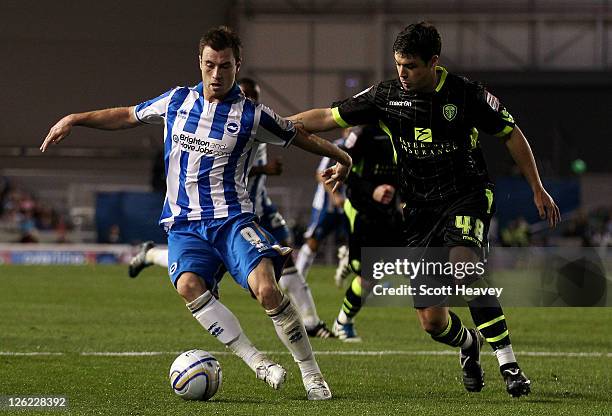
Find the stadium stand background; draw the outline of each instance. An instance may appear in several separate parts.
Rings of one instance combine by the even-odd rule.
[[[159,130],[154,127],[112,133],[79,129],[64,143],[43,156],[37,150],[50,125],[66,113],[111,106],[135,104],[175,85],[192,85],[199,80],[196,51],[198,37],[210,26],[227,23],[239,30],[245,47],[242,75],[256,78],[262,84],[262,101],[285,116],[315,106],[327,106],[333,100],[359,92],[375,81],[394,76],[391,46],[394,36],[406,23],[426,19],[438,25],[443,37],[442,63],[452,71],[483,81],[509,107],[533,145],[543,176],[567,184],[574,198],[564,208],[565,214],[592,212],[611,205],[608,120],[612,87],[612,5],[607,0],[510,0],[503,2],[469,1],[326,1],[320,0],[298,1],[269,0],[249,1],[185,1],[176,6],[165,2],[92,2],[76,3],[66,0],[44,2],[8,0],[0,3],[0,12],[5,18],[0,31],[0,52],[5,63],[0,68],[3,96],[1,107],[5,122],[0,125],[0,175],[71,225],[72,241],[105,241],[109,230],[95,231],[97,193],[151,192],[151,171],[161,145]],[[306,221],[314,189],[316,158],[293,151],[271,150],[271,156],[283,156],[286,173],[269,181],[271,193],[287,218]],[[497,178],[517,176],[505,148],[490,137],[481,137],[492,175]],[[14,241],[22,232],[1,227],[3,241]],[[571,163],[578,158],[586,162],[586,172],[576,175]],[[529,200],[506,201],[508,206],[529,208]],[[511,186],[498,200],[517,191]]]

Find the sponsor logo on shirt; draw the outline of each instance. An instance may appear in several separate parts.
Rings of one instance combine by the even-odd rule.
[[[412,141],[402,137],[399,138],[401,148],[405,154],[407,154],[417,158],[426,158],[439,156],[456,151],[458,149],[457,145],[451,142],[436,142]]]
[[[412,102],[410,101],[404,101],[394,100],[390,100],[389,102],[388,100],[388,105],[391,106],[410,107],[412,106]]]
[[[229,156],[231,152],[227,144],[219,141],[218,140],[210,141],[187,134],[181,133],[180,135],[176,134],[173,134],[172,139],[175,143],[179,144],[182,150],[187,151],[193,151],[202,153],[207,156]]]
[[[432,142],[432,133],[431,129],[427,128],[414,127],[414,133],[415,141],[420,142]]]

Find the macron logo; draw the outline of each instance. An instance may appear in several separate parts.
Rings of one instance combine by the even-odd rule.
[[[393,101],[389,101],[388,104],[390,106],[411,107],[412,106],[412,102],[410,101],[399,101],[391,100]]]

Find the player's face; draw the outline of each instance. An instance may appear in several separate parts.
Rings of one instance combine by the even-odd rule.
[[[218,101],[222,100],[232,87],[235,81],[236,75],[239,70],[240,62],[236,62],[233,52],[231,48],[227,48],[220,51],[217,51],[208,46],[205,46],[200,57],[200,66],[202,74],[203,88],[204,97],[209,101]]]
[[[420,57],[411,55],[403,55],[396,52],[394,55],[395,59],[396,67],[400,81],[404,90],[411,92],[429,92],[434,90],[436,82],[435,67],[438,62],[438,56],[432,57],[430,61],[426,63]]]

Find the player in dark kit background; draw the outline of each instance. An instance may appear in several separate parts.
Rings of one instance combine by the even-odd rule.
[[[401,228],[402,216],[397,187],[397,167],[394,161],[393,147],[385,133],[377,126],[361,126],[353,128],[345,141],[343,148],[353,158],[353,168],[345,183],[346,193],[344,212],[349,221],[349,247],[348,260],[351,269],[356,275],[346,290],[341,309],[332,328],[332,332],[343,342],[361,342],[354,328],[354,319],[361,309],[363,302],[371,291],[374,282],[361,274],[361,247],[384,247],[401,246]]]
[[[352,125],[377,124],[388,134],[394,147],[399,173],[400,197],[407,204],[404,214],[405,245],[415,247],[447,247],[449,251],[448,262],[478,263],[482,252],[481,248],[486,246],[489,223],[494,210],[493,193],[478,137],[479,131],[499,137],[505,144],[533,191],[535,204],[542,219],[547,219],[552,228],[561,219],[558,207],[542,185],[531,149],[524,135],[500,101],[480,84],[450,73],[438,64],[441,47],[440,35],[433,25],[423,22],[408,26],[397,35],[393,48],[398,78],[381,82],[331,108],[310,110],[291,117],[292,121],[302,124],[307,131],[316,132]],[[494,349],[507,390],[514,397],[529,394],[531,382],[520,369],[513,352],[504,314],[497,298],[488,294],[467,300],[476,329],[466,329],[460,319],[444,303],[434,306],[426,305],[416,309],[422,326],[435,340],[460,349],[464,386],[469,391],[480,391],[484,385],[484,373],[480,365],[480,346],[483,336]]]

